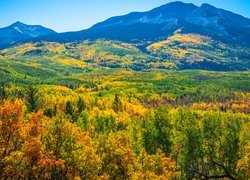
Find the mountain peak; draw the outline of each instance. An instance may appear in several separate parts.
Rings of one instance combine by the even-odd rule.
[[[174,1],[166,4],[164,5],[180,5],[187,4],[181,1]]]
[[[186,9],[187,8],[198,8],[198,7],[191,3],[185,3],[181,1],[173,1],[175,2],[171,2],[157,8],[154,9],[163,9],[163,11],[166,7],[168,9],[172,8],[176,9],[177,7],[177,9],[182,8]]]
[[[194,5],[195,4],[189,3],[185,3],[181,1],[176,1],[168,3],[165,5],[192,5],[190,4]]]
[[[11,25],[12,26],[16,26],[25,25],[27,25],[19,21],[16,21],[16,22]]]
[[[0,40],[1,38],[0,44],[0,48],[3,47],[7,46],[16,42],[24,40],[31,39],[35,37],[43,36],[53,34],[57,33],[56,32],[50,29],[43,27],[39,25],[28,25],[23,23],[19,21],[18,21],[7,27],[1,28],[0,29]]]
[[[207,3],[203,3],[200,7],[200,8],[211,9],[217,9],[217,8]]]

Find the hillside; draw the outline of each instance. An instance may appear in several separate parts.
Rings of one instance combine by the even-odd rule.
[[[121,68],[130,69],[138,71],[149,71],[155,69],[198,69],[223,71],[244,70],[248,70],[250,67],[250,52],[249,48],[243,48],[239,46],[232,46],[215,40],[210,37],[197,34],[183,34],[177,31],[174,35],[165,40],[153,43],[145,47],[138,44],[126,43],[121,41],[104,39],[88,40],[62,44],[63,43],[49,42],[26,43],[9,48],[0,51],[1,59],[8,60],[22,64],[54,71],[61,74],[66,73],[73,73],[91,69],[106,68]]]
[[[224,43],[215,40],[209,37],[196,34],[175,34],[166,40],[151,44],[146,48],[150,53],[150,55],[158,57],[166,61],[174,62],[179,69],[193,69],[216,70],[226,71],[231,70],[245,70],[249,69],[250,65],[250,49],[237,46],[230,46]]]
[[[2,59],[14,61],[24,64],[27,64],[35,66],[39,66],[44,68],[57,70],[60,72],[69,69],[72,67],[79,69],[86,67],[93,67],[100,68],[104,67],[115,68],[123,67],[124,68],[128,68],[133,66],[133,64],[139,64],[143,65],[151,57],[140,50],[134,46],[129,44],[118,41],[102,40],[96,40],[94,41],[85,41],[78,43],[70,43],[62,44],[49,42],[33,43],[28,43],[17,46],[0,51],[1,56],[2,54]],[[61,65],[62,69],[59,68]]]

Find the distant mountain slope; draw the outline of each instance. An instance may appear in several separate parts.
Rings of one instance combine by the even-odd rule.
[[[39,25],[27,25],[20,22],[17,22],[7,27],[3,28],[0,29],[0,47],[8,46],[9,45],[19,41],[31,39],[36,37],[48,35],[53,34],[57,33],[56,32],[52,30]]]
[[[239,44],[245,46],[250,46],[250,19],[244,17],[224,10],[216,8],[208,4],[203,4],[202,6],[198,7],[192,4],[188,4],[180,2],[173,2],[146,12],[135,12],[122,16],[113,17],[103,22],[98,23],[89,29],[77,32],[63,33],[39,38],[36,40],[42,40],[64,42],[69,42],[78,40],[102,38],[106,38],[125,41],[128,42],[139,42],[156,41],[164,39],[172,35],[178,28],[184,33],[195,33],[212,37],[227,43],[234,44]]]
[[[131,44],[125,43],[118,41],[113,41],[101,39],[93,41],[88,41],[88,40],[78,43],[70,43],[62,44],[51,42],[27,43],[16,46],[9,48],[0,51],[0,60],[9,60],[9,61],[23,64],[28,65],[32,67],[40,67],[45,68],[49,70],[57,71],[57,73],[61,73],[68,69],[71,69],[70,72],[80,72],[87,68],[130,68],[136,70],[140,70],[145,69],[144,67],[148,66],[146,61],[153,61],[154,57],[146,54]]]
[[[230,46],[224,43],[214,40],[210,37],[197,34],[175,34],[166,40],[154,43],[147,47],[148,52],[153,56],[158,57],[166,61],[174,62],[180,69],[196,69],[228,71],[229,70],[246,70],[250,68],[250,48],[243,48],[234,46]]]
[[[127,43],[119,41],[103,39],[91,40],[69,43],[41,42],[23,44],[9,48],[0,51],[0,60],[8,60],[12,62],[16,62],[34,67],[40,67],[45,68],[50,71],[54,71],[65,74],[65,70],[71,73],[76,72],[80,72],[90,68],[98,69],[103,68],[122,68],[131,69],[139,71],[149,71],[153,69],[198,69],[223,71],[246,70],[250,70],[250,48],[245,48],[238,46],[231,46],[219,41],[214,40],[210,37],[197,34],[180,34],[176,32],[174,35],[162,41],[156,42],[148,46],[142,50],[131,43]]]

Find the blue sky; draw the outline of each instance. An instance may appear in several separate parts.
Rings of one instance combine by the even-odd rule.
[[[58,32],[75,31],[85,29],[96,23],[113,16],[126,14],[133,11],[146,11],[161,5],[171,2],[171,0],[0,0],[0,27],[4,27],[9,25],[16,21],[20,21],[27,24],[39,24],[52,29]],[[198,6],[204,3],[208,3],[217,7],[232,11],[246,17],[250,18],[250,0],[183,0],[183,2],[193,3]]]

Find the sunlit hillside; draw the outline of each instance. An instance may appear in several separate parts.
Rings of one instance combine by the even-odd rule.
[[[214,40],[209,37],[196,34],[175,34],[166,40],[155,43],[147,47],[147,49],[151,55],[154,55],[168,61],[175,62],[180,69],[189,69],[187,68],[196,69],[219,70],[239,70],[248,69],[249,65],[250,49],[234,46],[230,46],[224,43]]]

